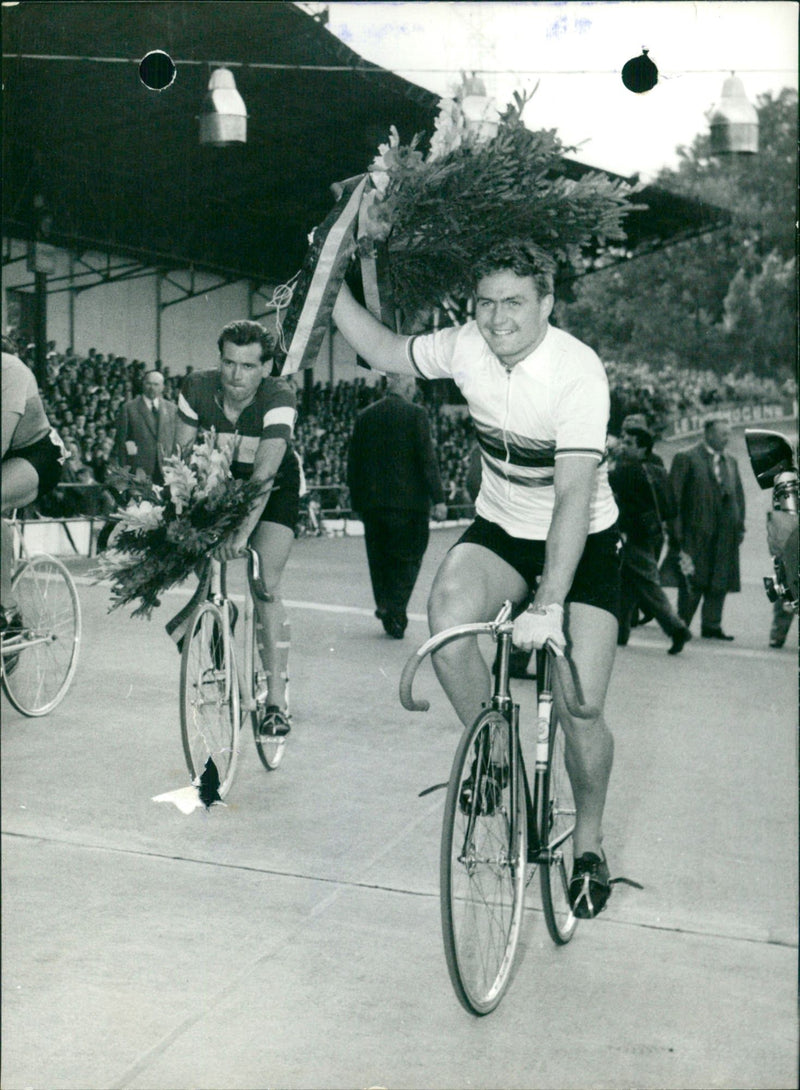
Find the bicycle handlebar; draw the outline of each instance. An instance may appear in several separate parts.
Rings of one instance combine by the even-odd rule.
[[[431,704],[426,700],[416,700],[412,695],[413,679],[418,668],[425,657],[450,641],[469,635],[506,633],[512,631],[512,621],[479,622],[461,625],[446,630],[432,637],[413,653],[407,661],[402,672],[399,688],[400,701],[407,711],[427,711]],[[588,719],[596,718],[600,713],[599,708],[581,702],[573,676],[573,667],[565,652],[549,639],[544,646],[550,656],[556,672],[568,711],[575,718]]]

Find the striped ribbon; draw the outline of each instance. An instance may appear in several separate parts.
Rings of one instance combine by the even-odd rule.
[[[289,375],[314,364],[329,326],[330,316],[350,259],[356,248],[356,229],[360,204],[370,177],[364,174],[336,184],[334,188],[337,198],[336,204],[324,221],[315,231],[313,243],[300,274],[300,283],[308,284],[305,293],[295,291],[284,321],[284,326],[294,324],[294,330],[289,329],[290,340],[285,358],[280,369],[280,375]]]

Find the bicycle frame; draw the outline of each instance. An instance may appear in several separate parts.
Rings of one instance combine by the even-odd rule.
[[[243,555],[247,563],[247,577],[245,585],[243,617],[243,652],[241,666],[238,661],[231,619],[231,602],[227,593],[227,563],[211,559],[211,576],[208,596],[224,613],[226,621],[224,636],[226,652],[230,652],[235,665],[239,688],[241,717],[256,711],[258,694],[256,690],[257,675],[255,657],[255,650],[258,630],[253,598],[254,594],[265,601],[271,601],[271,595],[267,592],[260,574],[260,559],[253,546],[247,546]]]
[[[550,736],[553,726],[553,677],[557,677],[564,702],[571,716],[580,720],[596,718],[598,709],[581,701],[572,672],[572,665],[560,647],[549,640],[541,651],[536,651],[537,708],[534,792],[532,798],[519,740],[519,705],[513,702],[508,683],[513,627],[511,601],[506,601],[494,621],[470,623],[453,627],[431,637],[407,661],[400,680],[400,700],[406,709],[412,711],[428,711],[429,701],[415,700],[412,694],[413,678],[423,659],[451,641],[473,635],[490,634],[498,645],[493,691],[485,707],[500,712],[509,723],[510,780],[513,800],[519,782],[517,778],[518,761],[522,762],[522,768],[528,826],[528,862],[548,865],[557,861],[560,847],[571,836],[571,828],[549,844],[543,843],[542,833],[547,827],[547,801],[543,778],[548,769]],[[511,813],[517,813],[516,807],[512,804]]]

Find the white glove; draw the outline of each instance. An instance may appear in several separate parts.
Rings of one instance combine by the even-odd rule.
[[[512,638],[514,645],[526,651],[542,648],[547,640],[551,639],[556,645],[563,649],[566,643],[563,631],[563,607],[554,603],[545,607],[532,606],[518,616],[514,622]]]

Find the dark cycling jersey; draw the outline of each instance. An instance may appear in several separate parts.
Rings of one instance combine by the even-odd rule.
[[[228,436],[233,456],[231,470],[234,478],[245,478],[251,476],[256,452],[262,439],[284,439],[288,445],[276,479],[276,483],[296,458],[291,446],[291,441],[297,414],[295,392],[286,380],[270,376],[263,378],[253,401],[243,409],[235,425],[226,416],[223,409],[223,395],[219,371],[193,372],[184,379],[178,403],[178,417],[190,426],[207,431],[214,428],[218,436]]]

